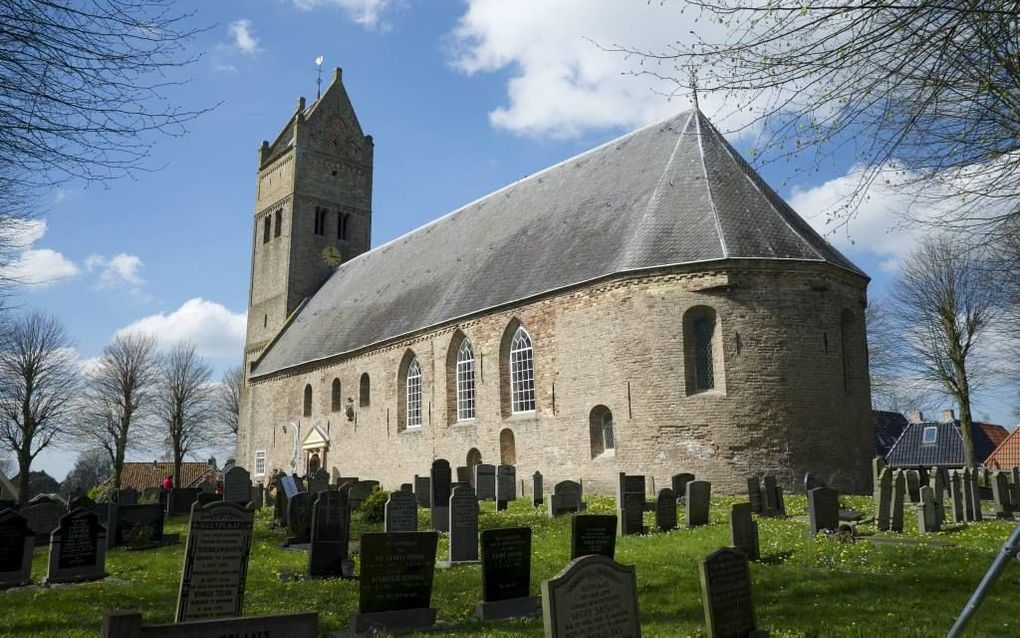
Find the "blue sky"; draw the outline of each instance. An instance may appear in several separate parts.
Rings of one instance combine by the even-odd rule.
[[[272,139],[294,109],[298,95],[316,97],[314,57],[323,54],[323,80],[339,65],[363,127],[375,140],[373,245],[379,245],[485,193],[644,124],[689,107],[686,91],[670,100],[662,95],[677,87],[627,72],[641,69],[634,61],[596,46],[618,44],[655,47],[686,34],[693,26],[672,7],[638,0],[443,0],[267,0],[191,2],[195,25],[213,25],[188,45],[200,59],[186,70],[190,82],[173,96],[189,107],[220,106],[192,123],[186,136],[157,140],[148,170],[104,186],[69,183],[47,194],[21,262],[21,276],[39,283],[19,289],[18,303],[57,314],[74,338],[84,361],[96,356],[118,330],[146,330],[165,342],[190,338],[218,371],[239,361],[244,331],[257,150],[262,139]],[[918,230],[896,227],[897,196],[875,191],[854,222],[828,238],[872,276],[871,297],[880,296]],[[817,172],[792,178],[789,164],[768,165],[762,175],[822,232],[825,210],[851,188],[853,166],[836,161]],[[701,98],[701,108],[725,130],[738,127],[748,117],[710,94]],[[979,397],[976,415],[1009,424],[1012,395],[990,392]],[[45,454],[38,466],[62,478],[75,454],[69,450]],[[746,135],[730,139],[744,151],[753,141]],[[138,460],[152,459],[152,452],[138,452]]]

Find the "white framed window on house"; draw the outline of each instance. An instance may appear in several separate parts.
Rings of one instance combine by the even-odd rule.
[[[260,450],[255,452],[254,473],[255,476],[264,476],[266,471],[266,450]]]
[[[523,327],[519,327],[516,332],[511,343],[509,362],[511,382],[511,404],[513,413],[530,412],[535,410],[534,362],[532,340]]]
[[[456,366],[457,410],[457,421],[471,420],[475,418],[475,390],[473,362],[473,352],[469,341],[465,338],[458,349]]]
[[[408,428],[419,427],[422,425],[422,374],[420,365],[416,357],[410,363],[407,370],[406,381],[406,423]]]

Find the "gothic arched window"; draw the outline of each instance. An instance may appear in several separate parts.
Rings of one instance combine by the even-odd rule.
[[[422,426],[422,374],[420,365],[416,357],[410,363],[407,370],[405,383],[406,393],[406,426],[409,428]]]
[[[474,357],[470,342],[465,338],[461,343],[457,353],[456,368],[456,389],[457,421],[475,419]]]
[[[366,372],[360,376],[359,391],[359,404],[362,408],[370,405],[370,379],[369,374]]]
[[[509,363],[511,398],[511,408],[513,413],[527,412],[534,411],[536,405],[535,394],[533,349],[531,337],[523,327],[518,327],[515,333],[510,346]]]
[[[306,417],[310,417],[312,413],[312,388],[310,384],[309,384],[304,387],[303,406],[303,415]]]
[[[341,383],[338,378],[334,378],[332,382],[331,391],[331,412],[339,412],[342,408]]]
[[[685,312],[683,319],[684,362],[687,395],[691,395],[715,390],[725,392],[725,386],[723,376],[723,355],[721,331],[716,311],[708,306],[695,306]]]
[[[264,219],[263,228],[263,243],[268,243],[270,239],[271,221],[268,213]]]
[[[589,420],[591,457],[595,458],[606,452],[615,448],[615,440],[613,426],[613,414],[605,405],[597,405],[590,411]]]

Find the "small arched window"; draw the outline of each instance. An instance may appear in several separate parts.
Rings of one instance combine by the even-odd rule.
[[[361,375],[359,385],[359,405],[362,407],[366,407],[370,405],[370,379],[369,374],[366,372]]]
[[[535,399],[534,362],[532,340],[526,330],[522,327],[518,327],[510,344],[509,364],[512,413],[530,412],[535,410],[536,403]]]
[[[341,383],[338,378],[334,378],[331,387],[331,412],[338,412],[342,410],[342,400]]]
[[[328,211],[324,208],[316,207],[315,212],[315,221],[314,234],[319,235],[325,235],[326,219]]]
[[[275,218],[274,237],[280,237],[282,230],[282,210],[278,209],[275,213],[274,218]]]
[[[312,414],[312,386],[309,384],[307,384],[304,389],[303,404],[303,415],[306,417],[310,417]]]
[[[695,385],[697,391],[704,391],[713,389],[715,385],[714,378],[713,337],[715,326],[714,318],[704,316],[695,318],[693,323],[695,364]]]
[[[337,228],[337,239],[346,240],[349,238],[350,214],[338,213]]]
[[[408,428],[419,427],[422,425],[422,374],[420,364],[415,357],[408,366],[405,385],[406,389],[406,423]]]
[[[271,220],[268,213],[264,219],[263,226],[263,243],[268,243],[270,239],[271,224]]]
[[[723,380],[723,353],[721,332],[716,312],[713,308],[706,306],[697,306],[687,310],[683,317],[684,369],[687,395],[711,391],[725,391]]]
[[[591,410],[589,418],[591,457],[595,458],[608,451],[615,449],[615,443],[612,412],[605,405],[599,405]]]
[[[475,419],[475,395],[473,350],[469,341],[464,338],[457,352],[456,369],[456,386],[457,420],[462,421]]]

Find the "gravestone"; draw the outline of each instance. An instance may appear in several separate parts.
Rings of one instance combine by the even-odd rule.
[[[920,503],[920,493],[921,479],[919,470],[909,469],[905,471],[905,475],[907,494],[910,503]]]
[[[478,524],[479,508],[478,501],[473,491],[468,485],[455,487],[449,501],[449,564],[478,562]]]
[[[550,517],[554,517],[581,511],[583,508],[581,498],[581,485],[575,481],[565,480],[554,485],[553,493],[549,495],[548,504],[548,510]]]
[[[971,484],[974,479],[973,474],[969,468],[965,467],[962,472],[961,479],[962,483],[963,495],[964,517],[966,521],[975,521],[975,491],[972,487]]]
[[[808,492],[808,510],[810,535],[814,536],[823,531],[836,531],[839,526],[839,499],[836,491],[826,487],[814,488]]]
[[[483,599],[476,605],[475,616],[482,620],[493,620],[537,615],[537,600],[530,595],[532,530],[527,527],[482,530],[481,536],[482,578]]]
[[[288,498],[281,484],[278,484],[274,498],[274,511],[273,515],[274,519],[278,525],[286,525],[287,517],[287,504]]]
[[[204,619],[235,617],[242,615],[254,516],[253,510],[232,502],[220,501],[206,505],[194,504],[192,509],[176,612],[176,622]]]
[[[880,471],[878,481],[875,485],[876,521],[877,526],[880,531],[887,531],[890,526],[893,480],[891,468],[885,467]]]
[[[309,476],[308,485],[308,492],[314,496],[329,489],[329,475],[326,470],[319,468]]]
[[[881,471],[886,468],[887,464],[884,458],[880,456],[875,456],[872,461],[872,480],[873,486],[877,486],[880,478]]]
[[[129,505],[118,504],[116,514],[115,537],[114,546],[126,545],[137,548],[162,546],[164,526],[164,510],[157,504]]]
[[[260,483],[251,486],[251,489],[253,497],[252,501],[255,509],[258,510],[265,506],[265,487]]]
[[[223,476],[223,500],[244,505],[252,501],[251,488],[251,475],[243,466],[235,465],[226,470]]]
[[[730,519],[730,527],[731,545],[745,554],[749,560],[760,560],[760,548],[757,522],[753,520],[752,512],[750,503],[736,503],[731,506]],[[819,489],[829,489],[827,488],[815,488]]]
[[[782,507],[779,501],[779,488],[775,477],[771,475],[766,475],[763,480],[763,515],[771,517],[782,516],[781,511]]]
[[[401,491],[409,493],[413,495],[413,485],[410,483],[402,483],[400,486],[400,490],[398,491]]]
[[[1014,466],[1010,471],[1012,483],[1011,484],[1011,497],[1012,501],[1019,511],[1020,509],[1020,468]]]
[[[587,555],[601,555],[611,559],[615,558],[615,549],[617,525],[617,517],[613,515],[597,515],[579,514],[572,517],[571,524],[571,560]]]
[[[35,544],[35,532],[29,526],[27,519],[12,509],[0,510],[0,589],[25,585],[31,582],[30,576],[33,552]]]
[[[140,498],[142,502],[149,503],[158,501],[160,493],[164,491],[159,487],[148,487],[142,490]],[[75,509],[69,501],[69,510]]]
[[[138,491],[132,488],[127,488],[125,489],[121,489],[116,492],[116,502],[120,505],[137,505],[139,495]]]
[[[710,554],[700,562],[700,570],[703,602],[708,636],[717,638],[736,636],[747,636],[756,631],[756,626],[751,594],[750,572],[747,558],[742,552],[727,548],[722,548]]]
[[[978,470],[970,471],[970,479],[968,483],[971,495],[970,501],[972,505],[972,508],[970,520],[977,521],[981,521],[983,518],[981,507],[981,502],[980,491],[978,485]]]
[[[417,505],[415,497],[413,493],[401,490],[396,492],[391,492],[384,508],[384,532],[404,532],[417,531],[418,524]]]
[[[686,484],[696,479],[695,475],[690,473],[679,473],[673,475],[671,478],[671,488],[677,498],[681,500],[685,497],[686,491]]]
[[[805,495],[812,489],[819,487],[828,487],[823,482],[816,477],[810,472],[806,472],[804,477],[804,481]]]
[[[494,501],[496,498],[496,469],[494,465],[488,464],[479,464],[474,467],[475,475],[475,483],[476,493],[478,500]]]
[[[962,477],[959,471],[953,470],[950,474],[950,496],[952,503],[953,523],[962,523],[967,521],[966,515],[964,489],[963,484]]]
[[[283,493],[288,500],[300,491],[301,491],[298,486],[295,477],[291,475],[282,475],[278,482],[278,486],[282,488]]]
[[[50,546],[48,566],[47,584],[59,583],[82,582],[105,578],[106,529],[99,523],[99,517],[94,513],[80,507],[62,517],[58,527],[53,531]]]
[[[209,492],[203,491],[199,491],[196,502],[201,505],[205,505],[210,503],[223,501],[222,495]]]
[[[928,482],[922,482],[921,486],[929,485],[932,488],[934,497],[934,508],[937,525],[941,527],[945,520],[945,498],[948,487],[946,480],[948,475],[943,467],[941,471],[935,471],[930,473]]]
[[[638,638],[641,634],[639,620],[635,568],[622,565],[602,555],[586,555],[573,560],[557,576],[542,583],[543,622],[547,638],[602,636],[617,638]]]
[[[419,507],[428,508],[430,507],[430,478],[416,475],[414,477],[414,493]]]
[[[313,503],[311,494],[302,491],[297,493],[288,501],[287,514],[287,524],[289,536],[286,542],[287,546],[305,544],[310,542]]]
[[[496,470],[496,495],[497,511],[505,510],[509,502],[516,500],[517,496],[516,489],[516,468],[512,465],[500,464]]]
[[[543,476],[540,471],[536,471],[533,475],[532,480],[532,500],[534,508],[544,504],[543,491]]]
[[[379,488],[379,481],[375,480],[360,480],[350,488],[348,495],[349,503],[349,507],[352,512],[356,511],[361,505],[375,489]]]
[[[622,536],[636,534],[643,534],[645,530],[643,524],[643,515],[645,508],[645,477],[641,475],[629,475],[619,472],[616,497],[618,524],[618,534]]]
[[[314,577],[336,577],[353,576],[353,565],[349,564],[348,555],[348,548],[350,533],[350,513],[346,496],[340,492],[328,489],[316,494],[312,510],[308,571],[308,575]]]
[[[60,518],[67,513],[64,505],[55,502],[45,501],[21,507],[20,514],[27,519],[29,528],[35,533],[35,546],[48,545],[50,538],[50,534],[59,524]]]
[[[661,532],[668,531],[677,528],[677,498],[672,489],[664,488],[657,494],[655,505],[655,520],[656,528]]]
[[[319,638],[318,613],[313,612],[205,620],[181,623],[163,624],[143,624],[142,612],[135,610],[106,612],[98,638]]]
[[[711,492],[711,484],[706,481],[695,480],[687,483],[687,492],[685,501],[686,527],[693,527],[707,525],[709,522],[709,515]]]
[[[471,468],[467,466],[457,466],[456,469],[457,482],[471,484],[472,476]]]
[[[764,502],[760,480],[756,477],[750,477],[747,480],[749,502],[751,507],[752,513],[760,515],[764,515]]]
[[[438,534],[430,531],[425,532],[367,533],[361,536],[361,571],[359,577],[359,612],[351,619],[351,628],[356,635],[366,632],[373,626],[378,626],[384,631],[395,633],[429,629],[435,622],[436,610],[430,607]]]
[[[449,517],[449,502],[451,486],[451,469],[448,461],[444,459],[436,459],[432,464],[430,475],[430,489],[431,517],[432,529],[439,531],[448,531]]]
[[[930,486],[923,486],[920,490],[921,502],[917,505],[918,525],[918,530],[925,533],[936,532],[940,530],[940,525],[937,519],[935,511],[935,501],[934,492]]]
[[[169,494],[166,507],[167,516],[173,516],[185,514],[189,514],[192,506],[196,501],[200,490],[197,488],[173,488]],[[108,533],[112,534],[113,530],[108,529]]]
[[[992,474],[991,485],[994,505],[997,517],[1004,518],[1010,517],[1014,508],[1011,498],[1011,491],[1006,472],[996,471]]]
[[[892,497],[890,505],[890,517],[889,530],[895,532],[902,533],[903,529],[904,509],[904,504],[907,489],[905,476],[903,470],[895,470],[893,477],[893,484]]]

